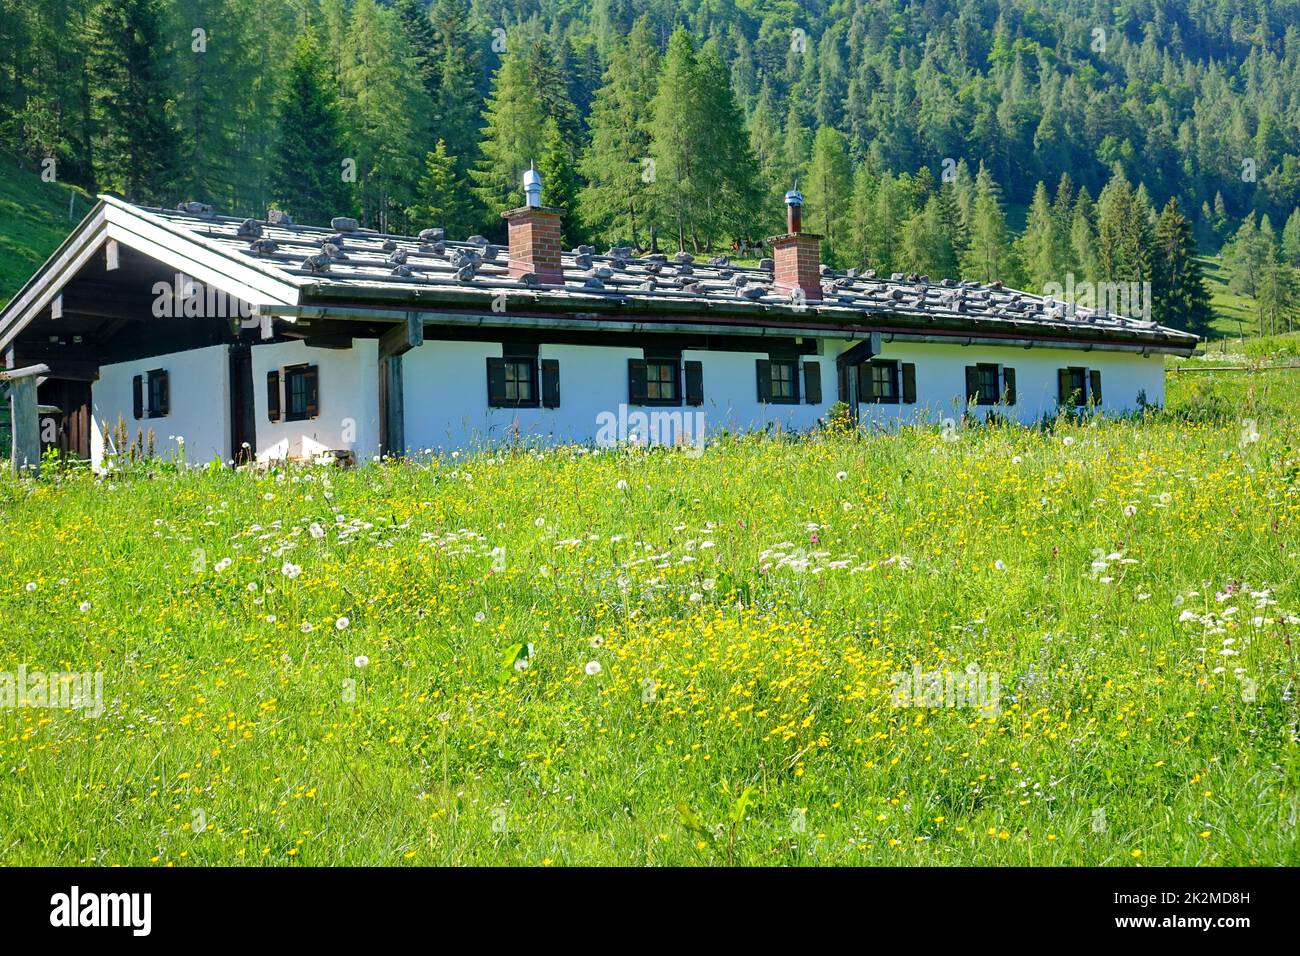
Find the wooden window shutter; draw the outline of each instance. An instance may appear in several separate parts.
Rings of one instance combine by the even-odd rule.
[[[267,396],[268,420],[272,422],[280,422],[281,414],[281,401],[280,374],[277,370],[267,372]]]
[[[1072,392],[1070,372],[1068,368],[1063,368],[1058,370],[1058,404],[1072,404]]]
[[[758,401],[764,403],[771,403],[771,362],[767,360],[756,360],[757,393]]]
[[[306,418],[314,418],[319,416],[319,378],[318,365],[307,366],[303,371],[306,396]]]
[[[144,380],[142,375],[137,375],[133,377],[133,417],[138,420],[144,418]]]
[[[702,361],[689,360],[684,363],[685,373],[685,401],[688,406],[701,406],[704,402]]]
[[[486,361],[488,394],[488,405],[495,407],[503,406],[506,402],[505,371],[505,359],[489,357]]]
[[[1093,369],[1089,371],[1090,385],[1090,400],[1095,404],[1100,405],[1102,401],[1101,371],[1098,369]]]
[[[979,392],[978,384],[979,382],[978,366],[968,366],[965,368],[966,390],[966,400],[968,403],[978,398]]]
[[[647,400],[647,368],[645,359],[628,359],[629,401],[632,404],[644,404]]]
[[[1005,403],[1010,406],[1015,405],[1017,401],[1016,382],[1015,368],[1003,367],[1003,387]]]
[[[916,390],[916,367],[914,363],[901,363],[901,380],[902,403],[913,404],[917,401]]]
[[[550,408],[556,408],[560,406],[560,381],[559,362],[555,359],[544,359],[540,361],[541,385],[541,402],[543,407]]]
[[[803,366],[805,399],[808,404],[821,405],[823,400],[820,367],[820,363],[815,361],[804,361]]]

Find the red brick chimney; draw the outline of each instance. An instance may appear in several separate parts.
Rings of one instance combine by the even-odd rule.
[[[532,168],[524,173],[525,206],[502,213],[509,226],[508,275],[513,279],[532,272],[540,284],[564,285],[561,255],[561,233],[560,222],[564,210],[541,206],[541,178]]]
[[[804,302],[819,302],[823,299],[820,272],[820,246],[821,236],[801,232],[801,210],[803,198],[796,188],[786,193],[787,217],[787,234],[770,238],[773,248],[775,288],[779,291],[792,293],[797,289],[802,291]]]

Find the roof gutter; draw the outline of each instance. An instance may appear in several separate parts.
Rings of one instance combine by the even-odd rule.
[[[1190,355],[1200,340],[1192,334],[1157,326],[1148,330],[1083,326],[1018,319],[914,313],[892,309],[870,312],[827,303],[799,306],[782,303],[755,303],[736,301],[701,301],[697,298],[592,294],[577,289],[508,291],[504,288],[430,288],[424,289],[366,288],[359,300],[357,288],[317,283],[303,289],[299,304],[370,314],[404,306],[399,314],[465,311],[480,315],[489,302],[498,319],[511,306],[531,312],[594,318],[603,314],[629,321],[635,316],[646,316],[651,323],[673,315],[697,329],[711,322],[738,327],[784,323],[786,329],[798,328],[797,334],[850,339],[852,330],[882,330],[889,325],[900,334],[953,334],[960,338],[987,338],[992,345],[1023,339],[1047,347],[1077,349],[1108,342],[1120,350]]]
[[[1140,339],[1131,343],[971,334],[967,331],[943,331],[915,332],[879,325],[838,326],[823,324],[789,325],[647,320],[628,318],[602,318],[593,313],[558,316],[523,313],[381,309],[350,306],[298,305],[260,305],[257,313],[293,323],[302,320],[339,320],[344,321],[400,323],[417,314],[425,323],[490,330],[523,329],[580,330],[634,333],[738,335],[758,338],[798,336],[856,341],[881,333],[889,341],[1030,348],[1035,347],[1076,350],[1191,355],[1195,348],[1195,339],[1185,346]]]

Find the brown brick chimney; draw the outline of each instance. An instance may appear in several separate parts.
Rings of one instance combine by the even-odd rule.
[[[524,186],[527,205],[502,213],[508,224],[509,240],[508,275],[513,279],[532,272],[540,284],[559,285],[564,284],[561,254],[561,233],[560,222],[564,210],[541,206],[541,178],[532,168],[524,173]]]
[[[804,301],[812,303],[822,301],[822,289],[820,273],[820,235],[801,232],[801,217],[802,197],[796,188],[786,193],[787,217],[787,234],[770,238],[773,249],[775,287],[778,291],[792,293],[797,289],[802,291]]]

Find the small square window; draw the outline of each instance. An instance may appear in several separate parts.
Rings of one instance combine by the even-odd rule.
[[[798,385],[799,363],[795,360],[771,360],[768,364],[770,372],[770,387],[768,398],[770,402],[778,404],[797,404],[799,400],[799,390]]]
[[[488,402],[490,407],[523,408],[539,406],[539,392],[538,361],[535,357],[514,355],[503,358],[488,358]]]
[[[1069,383],[1069,392],[1073,402],[1077,406],[1084,406],[1087,402],[1088,391],[1087,384],[1087,372],[1086,368],[1072,367],[1068,369]]]
[[[982,363],[974,366],[973,389],[969,389],[968,400],[974,400],[980,405],[996,405],[999,400],[999,367],[995,364],[988,364]]]
[[[285,421],[307,420],[318,415],[318,385],[317,366],[303,366],[288,367],[284,371]]]
[[[516,361],[509,360],[504,363],[505,387],[505,398],[508,403],[517,404],[532,404],[535,400],[535,390],[534,363],[527,360]]]
[[[676,363],[650,361],[646,363],[646,396],[648,400],[655,402],[674,402],[678,400],[677,367]]]
[[[159,369],[148,371],[147,376],[148,394],[147,398],[148,418],[166,417],[169,413],[169,379],[167,371]]]
[[[1058,370],[1058,401],[1061,405],[1079,407],[1087,405],[1091,401],[1100,401],[1100,371],[1079,367],[1067,367]]]
[[[859,396],[861,402],[872,404],[895,404],[899,402],[898,387],[898,363],[888,361],[876,361],[859,365]]]

